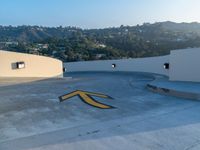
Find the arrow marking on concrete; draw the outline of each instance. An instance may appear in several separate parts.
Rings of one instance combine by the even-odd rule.
[[[103,109],[110,109],[115,107],[108,105],[107,105],[96,101],[92,96],[104,98],[109,99],[113,99],[113,98],[107,95],[98,93],[84,91],[80,90],[75,90],[77,91],[74,91],[65,95],[59,97],[60,101],[61,102],[62,102],[76,96],[80,96],[78,97],[84,102],[92,106]]]

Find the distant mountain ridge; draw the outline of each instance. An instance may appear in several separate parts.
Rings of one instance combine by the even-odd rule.
[[[166,22],[160,22],[152,24],[146,23],[140,26],[124,26],[112,28],[97,29],[93,29],[85,30],[80,28],[74,27],[52,27],[32,26],[20,26],[16,27],[8,26],[0,26],[0,41],[13,41],[28,42],[32,42],[41,41],[46,39],[55,37],[56,38],[64,38],[71,35],[71,33],[76,31],[80,31],[86,34],[93,32],[95,32],[94,33],[99,31],[104,32],[112,30],[118,32],[122,27],[125,28],[132,30],[142,29],[146,28],[148,30],[154,32],[151,30],[155,29],[158,30],[176,32],[181,32],[188,33],[195,32],[196,34],[200,34],[200,23],[195,22],[191,23],[177,23],[168,21]]]

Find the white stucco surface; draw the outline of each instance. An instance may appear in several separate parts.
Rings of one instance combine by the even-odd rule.
[[[170,69],[169,74],[170,80],[175,81],[185,81],[200,82],[200,71],[199,67],[200,63],[200,48],[193,48],[189,49],[177,50],[171,51],[170,58]]]
[[[98,61],[77,62],[65,63],[64,65],[67,70],[67,72],[72,72],[91,71],[120,71],[139,72],[144,72],[160,74],[169,76],[168,75],[168,70],[166,70],[163,68],[163,64],[167,62],[169,62],[169,56],[163,56],[159,57],[142,58],[132,59],[128,59],[116,60]],[[116,68],[112,68],[112,64],[116,64]]]
[[[199,67],[200,61],[199,55],[200,57],[200,48],[191,48],[189,49],[173,50],[170,55],[157,57],[141,58],[133,59],[111,60],[95,61],[79,62],[75,62],[65,63],[64,66],[67,70],[67,72],[98,71],[106,71],[111,72],[120,71],[137,72],[141,72],[154,73],[169,76],[169,80],[174,81],[183,81],[200,82],[200,71]],[[164,69],[163,65],[169,62],[170,66],[169,70],[165,69]],[[116,68],[112,68],[112,64],[116,64]]]

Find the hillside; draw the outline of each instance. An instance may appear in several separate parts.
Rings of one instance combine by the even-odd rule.
[[[0,48],[7,50],[38,54],[45,55],[58,58],[64,61],[96,60],[97,59],[111,59],[128,58],[143,57],[163,55],[168,54],[170,50],[191,47],[200,47],[200,23],[184,23],[164,22],[154,23],[155,24],[144,23],[143,25],[131,26],[123,26],[116,28],[94,29],[90,29],[86,30],[74,27],[59,27],[55,28],[35,26],[20,26],[16,27],[8,26],[0,26]]]

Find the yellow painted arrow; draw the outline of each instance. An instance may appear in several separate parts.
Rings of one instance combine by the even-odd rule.
[[[96,101],[96,100],[91,97],[92,96],[94,96],[104,98],[112,99],[112,97],[110,97],[110,96],[98,93],[89,92],[85,91],[78,90],[74,91],[65,95],[64,95],[60,97],[59,96],[60,102],[62,102],[71,98],[75,96],[79,96],[82,101],[92,106],[103,109],[109,109],[114,108],[114,107],[107,105],[104,104]]]

